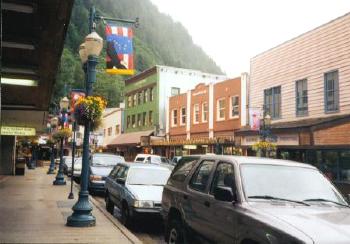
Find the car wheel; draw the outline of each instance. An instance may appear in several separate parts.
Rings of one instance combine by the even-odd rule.
[[[108,193],[106,195],[106,209],[109,213],[113,215],[114,213],[114,204],[111,200]]]
[[[180,220],[179,219],[175,219],[171,221],[169,226],[167,236],[168,234],[168,244],[180,244],[186,243],[185,238],[185,231],[183,226]]]
[[[127,227],[131,227],[132,223],[132,219],[131,218],[129,209],[127,205],[125,204],[123,204],[121,214],[121,221],[123,225]]]

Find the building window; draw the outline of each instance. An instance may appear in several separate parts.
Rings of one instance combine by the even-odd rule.
[[[141,113],[137,114],[137,126],[140,127],[141,125]]]
[[[142,92],[144,92],[143,98],[145,104],[146,103],[148,102],[148,95],[149,97],[148,93],[148,89],[146,89]]]
[[[230,116],[231,118],[238,117],[239,115],[239,96],[233,96],[231,97],[230,112]]]
[[[127,116],[127,128],[131,127],[130,126],[130,116]]]
[[[112,127],[109,127],[108,130],[108,136],[111,136],[112,134]]]
[[[217,100],[217,120],[224,120],[225,118],[225,98],[222,98]]]
[[[182,107],[181,110],[181,123],[179,124],[184,125],[186,124],[186,107]]]
[[[132,128],[135,128],[136,126],[136,115],[132,115]]]
[[[148,113],[144,112],[143,111],[142,122],[142,126],[146,126],[146,114]]]
[[[281,86],[277,86],[279,87],[274,87],[269,89],[265,89],[264,92],[264,101],[265,109],[266,113],[270,115],[272,117],[270,118],[276,119],[281,117]]]
[[[301,80],[296,81],[296,115],[299,116],[303,116],[308,114],[308,97],[307,84],[307,80],[305,79]]]
[[[150,97],[149,101],[152,102],[154,99],[154,89],[152,88],[150,88]]]
[[[141,103],[142,105],[142,92],[138,92],[137,94],[137,98],[139,106]]]
[[[171,90],[171,96],[179,95],[180,93],[180,88],[174,87],[172,87]]]
[[[175,110],[172,110],[172,127],[173,127],[177,126],[178,114],[178,113],[177,109],[173,109]]]
[[[116,125],[115,128],[115,135],[118,135],[120,132],[120,125]]]
[[[207,122],[208,118],[208,105],[205,101],[202,105],[202,122]]]
[[[196,124],[199,123],[199,104],[194,104],[193,113],[193,118],[194,122],[192,123]]]
[[[153,112],[151,111],[149,111],[149,115],[148,120],[149,124],[148,122],[149,126],[153,125]]]
[[[133,106],[136,106],[137,104],[137,96],[136,92],[133,96]]]
[[[103,135],[106,136],[106,129],[104,129]]]
[[[338,70],[330,72],[324,74],[324,92],[325,112],[331,112],[338,111],[339,109],[339,81]]]
[[[128,98],[127,105],[128,103],[128,108],[131,108],[132,106],[132,96],[128,96],[127,100]]]

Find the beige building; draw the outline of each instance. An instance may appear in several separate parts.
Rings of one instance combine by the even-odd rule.
[[[260,54],[251,59],[248,103],[250,114],[250,121],[256,121],[257,117],[264,112],[272,117],[271,132],[268,139],[277,144],[276,157],[285,158],[317,165],[332,180],[344,183],[341,187],[349,188],[347,191],[350,192],[350,41],[350,13],[338,18]],[[246,154],[254,155],[252,145],[260,140],[263,130],[253,130],[255,122],[246,127],[235,132],[236,142],[240,144]]]
[[[122,123],[122,119],[124,108],[123,104],[121,104],[120,108],[108,108],[104,111],[102,121],[102,125],[101,127],[103,131],[103,147],[107,147],[108,144],[116,137],[122,133],[122,127],[123,129]]]

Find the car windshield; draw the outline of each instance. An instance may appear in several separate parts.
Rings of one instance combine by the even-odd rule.
[[[259,199],[283,199],[310,203],[312,201],[332,202],[344,205],[346,205],[346,203],[340,194],[334,189],[330,183],[320,172],[315,169],[310,168],[276,165],[267,165],[247,164],[245,165],[241,165],[241,170],[242,182],[245,195],[248,201]]]
[[[138,157],[134,160],[137,162],[143,162],[145,158],[143,157]]]
[[[129,170],[129,174],[127,179],[127,183],[130,185],[161,185],[161,186],[165,185],[170,175],[171,171],[167,169],[147,168],[130,168]]]
[[[99,167],[97,166],[108,167],[112,167],[119,163],[121,163],[125,161],[120,157],[114,156],[116,157],[101,156],[103,157],[94,157],[93,160],[92,166]]]

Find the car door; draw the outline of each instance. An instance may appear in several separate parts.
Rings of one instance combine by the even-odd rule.
[[[188,184],[187,189],[183,196],[184,200],[183,204],[185,213],[186,221],[190,228],[204,237],[207,238],[207,234],[210,230],[209,231],[210,226],[209,224],[211,217],[207,210],[210,208],[210,203],[208,200],[208,184],[212,175],[215,161],[207,160],[203,160],[198,166],[192,176]]]
[[[208,234],[210,235],[210,239],[218,243],[235,243],[237,222],[237,217],[234,204],[231,202],[220,201],[215,199],[214,196],[215,189],[218,187],[230,188],[233,192],[237,192],[236,191],[234,168],[234,164],[227,162],[222,162],[222,161],[217,164],[212,180],[209,193],[210,197],[210,207],[211,219],[209,223],[210,227],[208,228],[211,230]]]
[[[116,199],[116,180],[117,174],[121,167],[122,166],[116,165],[118,166],[115,166],[113,170],[112,170],[110,174],[106,179],[105,187],[108,191],[110,195],[111,199],[115,204],[117,200]]]
[[[123,198],[125,195],[126,188],[125,187],[125,182],[127,177],[128,167],[124,165],[121,165],[121,166],[117,173],[116,178],[114,182],[115,196],[116,200],[116,204],[120,209]],[[122,183],[118,182],[118,178],[119,179],[124,181],[124,183]]]

